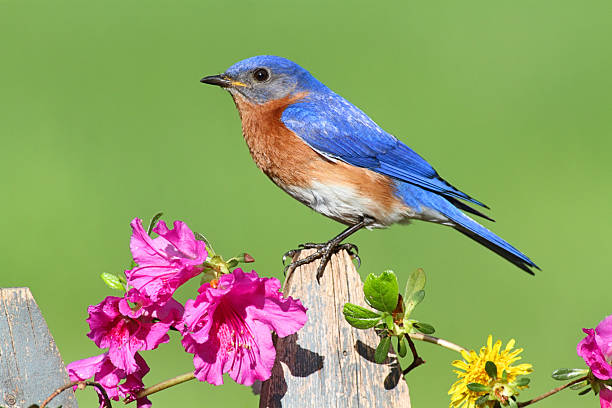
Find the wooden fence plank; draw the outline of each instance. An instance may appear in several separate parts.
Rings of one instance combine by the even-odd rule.
[[[54,391],[70,381],[59,353],[45,321],[31,293],[29,288],[0,288],[0,406],[11,408],[26,408],[34,404],[39,404]],[[50,407],[76,408],[78,406],[72,390],[67,390],[51,402]]]
[[[344,251],[332,257],[319,286],[315,278],[318,261],[299,267],[287,277],[284,287],[285,295],[299,298],[308,309],[308,322],[297,334],[276,340],[277,357],[271,378],[261,386],[260,408],[330,407],[345,408],[367,407],[372,408],[410,408],[410,401],[408,387],[401,377],[396,360],[389,359],[383,364],[376,364],[373,357],[378,338],[373,330],[358,330],[348,325],[342,314],[343,303],[349,302],[365,306],[363,295],[363,284],[348,254]],[[313,252],[304,250],[297,257],[302,258]]]

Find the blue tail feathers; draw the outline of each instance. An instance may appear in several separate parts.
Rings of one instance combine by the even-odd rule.
[[[534,274],[531,268],[541,269],[525,255],[498,236],[463,213],[460,208],[465,210],[466,205],[457,206],[457,204],[437,194],[406,183],[398,183],[397,188],[399,194],[407,205],[413,208],[418,212],[422,211],[426,208],[432,209],[442,214],[452,222],[455,229],[501,256],[518,267],[530,274]],[[475,214],[482,215],[476,211],[469,211]]]
[[[449,218],[456,223],[455,229],[496,253],[523,270],[530,274],[534,274],[531,268],[541,269],[525,255],[511,245],[489,230],[467,216],[456,210],[458,214],[449,215],[445,214]]]

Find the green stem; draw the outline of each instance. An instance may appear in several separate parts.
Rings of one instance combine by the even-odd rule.
[[[125,402],[128,403],[140,398],[142,398],[152,394],[163,390],[176,385],[186,382],[195,378],[194,372],[189,372],[161,382],[150,387],[148,387],[128,398]]]
[[[415,340],[418,340],[435,344],[453,351],[460,353],[463,351],[468,352],[468,350],[458,345],[446,340],[432,336],[427,335],[420,333],[409,333],[409,337]]]

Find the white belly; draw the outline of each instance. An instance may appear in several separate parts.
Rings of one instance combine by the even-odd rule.
[[[412,218],[420,218],[417,214],[406,206],[399,206],[390,210],[382,207],[372,200],[359,194],[351,187],[344,185],[330,185],[314,181],[309,188],[290,186],[280,186],[290,195],[314,210],[328,217],[348,225],[356,224],[365,216],[373,217],[376,221],[367,228],[383,228],[398,222],[405,222]]]

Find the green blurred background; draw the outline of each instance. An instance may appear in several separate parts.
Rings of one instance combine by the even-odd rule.
[[[86,336],[86,307],[111,293],[98,277],[101,272],[119,272],[129,265],[129,220],[164,210],[166,221],[181,219],[210,238],[218,251],[228,256],[246,250],[254,256],[259,274],[281,277],[280,254],[301,242],[328,239],[343,227],[305,208],[272,184],[253,164],[242,137],[239,118],[228,94],[197,82],[204,75],[219,73],[238,60],[258,54],[276,54],[295,60],[429,160],[446,179],[490,205],[497,224],[484,223],[534,259],[544,270],[533,278],[451,229],[422,223],[380,231],[362,231],[353,238],[363,257],[362,275],[392,268],[404,279],[413,268],[423,267],[428,275],[428,293],[416,316],[435,325],[438,335],[471,348],[480,348],[489,333],[506,341],[513,337],[524,350],[524,361],[533,363],[532,388],[522,395],[530,398],[558,385],[549,376],[554,368],[584,366],[574,351],[583,327],[593,327],[612,310],[610,245],[612,69],[612,3],[605,1],[488,1],[376,2],[201,1],[54,1],[0,0],[0,132],[2,287],[30,286],[66,363],[98,352]],[[447,391],[454,379],[450,364],[457,354],[426,344],[418,344],[427,364],[409,375],[414,407],[447,406]],[[257,397],[228,378],[225,388],[192,382],[153,396],[154,406],[256,406]],[[190,359],[173,337],[171,344],[144,354],[153,370],[146,378],[149,384],[190,370]],[[597,399],[567,391],[537,405],[541,407],[598,407]],[[81,406],[95,406],[94,392],[79,392]],[[193,294],[195,284],[180,291],[183,299]]]

